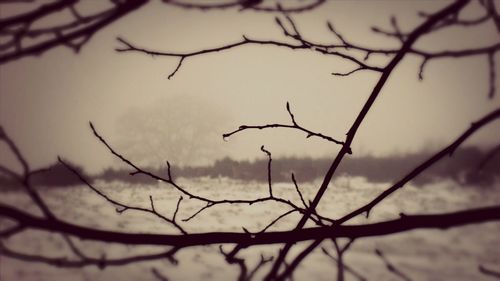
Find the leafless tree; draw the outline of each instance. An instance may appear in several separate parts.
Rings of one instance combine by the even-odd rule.
[[[290,177],[301,200],[297,202],[275,195],[271,176],[272,154],[262,145],[261,150],[268,158],[268,195],[252,199],[213,199],[194,193],[176,181],[168,161],[165,174],[156,174],[141,167],[116,150],[91,122],[90,128],[95,137],[114,156],[130,167],[132,175],[144,175],[171,186],[179,195],[172,214],[166,215],[158,211],[151,195],[149,208],[135,206],[128,202],[122,202],[109,196],[60,158],[59,162],[76,174],[87,187],[116,207],[117,213],[140,212],[153,216],[172,226],[178,232],[165,234],[129,233],[102,230],[67,221],[56,216],[30,181],[32,176],[45,170],[32,170],[26,158],[4,130],[0,130],[0,138],[15,156],[22,168],[20,173],[1,165],[0,170],[3,174],[20,183],[42,215],[36,215],[0,203],[0,216],[12,223],[0,230],[0,255],[29,262],[38,262],[60,267],[117,266],[144,261],[164,259],[177,264],[175,255],[184,248],[213,244],[229,244],[235,246],[230,250],[220,247],[220,252],[228,264],[239,266],[240,272],[238,280],[251,280],[259,270],[266,271],[264,280],[289,280],[300,263],[327,239],[334,243],[335,256],[323,245],[323,252],[334,260],[338,268],[337,280],[344,280],[344,272],[348,272],[360,280],[365,280],[362,274],[344,264],[342,256],[354,241],[365,237],[380,236],[412,230],[430,228],[445,229],[469,224],[500,220],[500,205],[438,214],[400,214],[400,218],[376,223],[356,224],[344,224],[361,215],[369,216],[371,211],[389,196],[403,188],[411,180],[442,159],[453,154],[461,144],[480,129],[500,118],[500,109],[494,110],[474,122],[446,146],[415,167],[366,204],[348,212],[340,218],[334,218],[327,214],[321,214],[316,210],[340,164],[347,155],[354,153],[351,146],[358,130],[396,67],[405,56],[414,56],[421,59],[420,68],[416,71],[419,78],[423,79],[426,64],[442,59],[458,59],[466,57],[486,57],[489,65],[489,93],[483,96],[494,99],[496,70],[495,54],[500,50],[500,40],[493,44],[470,49],[427,51],[416,48],[415,43],[423,37],[443,29],[458,28],[467,33],[470,26],[494,24],[500,35],[500,17],[494,0],[479,1],[484,14],[474,19],[463,19],[460,14],[468,5],[477,4],[467,0],[458,0],[433,13],[420,13],[421,24],[409,31],[400,28],[396,17],[391,18],[389,28],[373,27],[372,32],[400,41],[397,48],[375,48],[353,42],[330,22],[325,24],[337,40],[330,44],[318,43],[308,39],[293,19],[293,13],[306,12],[322,5],[322,0],[293,2],[275,2],[244,0],[205,4],[183,1],[163,0],[164,4],[189,9],[199,9],[209,11],[213,9],[246,9],[262,12],[276,13],[276,27],[284,33],[285,40],[264,40],[242,36],[240,41],[191,52],[180,53],[144,48],[123,38],[117,38],[117,52],[127,53],[133,52],[156,56],[178,57],[178,64],[168,78],[173,79],[189,58],[248,45],[269,45],[286,49],[300,49],[342,59],[356,66],[346,73],[333,72],[334,76],[350,76],[362,71],[376,72],[379,76],[368,98],[343,139],[316,132],[304,127],[293,113],[291,104],[285,105],[291,122],[286,124],[274,123],[259,125],[244,125],[225,134],[224,138],[252,129],[289,129],[330,142],[340,147],[312,201],[306,202],[293,173]],[[66,0],[40,6],[29,12],[0,20],[0,36],[8,38],[0,47],[0,63],[6,63],[30,55],[38,55],[55,46],[66,46],[78,52],[93,35],[107,25],[146,4],[148,0],[113,0],[111,7],[93,15],[81,15],[78,11],[78,1]],[[285,213],[279,214],[260,231],[188,233],[183,225],[213,206],[233,204],[247,205],[249,209],[271,200],[288,208]],[[30,230],[59,233],[72,252],[72,257],[57,258],[18,252],[9,247],[8,238]],[[156,245],[170,247],[162,252],[114,259],[87,255],[73,242],[80,239],[129,245]],[[258,264],[251,266],[240,254],[250,247],[265,244],[279,244],[283,247],[274,257],[260,256]],[[67,8],[74,17],[74,21],[50,28],[32,28],[34,22]],[[283,231],[270,231],[270,226],[292,213],[302,214],[294,229]],[[195,200],[204,204],[190,216],[180,221],[177,215],[184,200]],[[380,250],[375,251],[391,272],[405,280],[410,280],[409,276],[396,268]],[[290,250],[299,240],[311,242],[295,256],[290,258]],[[168,280],[158,269],[153,269],[151,274],[160,280]],[[481,273],[499,277],[498,273],[480,266]],[[42,38],[31,46],[23,44],[26,38]],[[385,58],[385,64],[375,64],[372,57]],[[348,242],[341,247],[339,238],[348,238]],[[315,227],[305,227],[308,222],[315,223]]]

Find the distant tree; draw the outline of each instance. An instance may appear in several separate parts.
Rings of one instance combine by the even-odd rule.
[[[221,135],[227,123],[228,117],[212,103],[208,99],[186,95],[179,97],[170,95],[144,108],[132,108],[119,119],[117,126],[117,133],[119,137],[118,149],[126,154],[138,164],[154,167],[166,159],[177,165],[185,165],[195,163],[199,165],[211,163],[220,152],[220,145]]]

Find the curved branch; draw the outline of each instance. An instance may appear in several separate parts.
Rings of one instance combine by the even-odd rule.
[[[291,119],[292,123],[291,125],[283,124],[277,124],[255,125],[242,125],[237,129],[231,132],[223,134],[223,140],[235,134],[245,130],[252,129],[260,129],[258,130],[273,128],[281,128],[296,129],[305,133],[306,133],[306,138],[315,137],[321,138],[330,142],[340,145],[344,145],[344,142],[335,139],[329,136],[309,130],[300,125],[296,122],[295,117],[290,108],[289,102],[286,103],[287,112],[288,112]]]
[[[267,169],[268,181],[268,185],[269,197],[273,198],[272,185],[271,170],[272,164],[271,166],[272,161],[272,157],[271,153],[267,150],[265,148],[263,144],[260,149],[263,152],[267,155],[268,159]]]
[[[174,254],[180,249],[176,247],[166,251],[154,254],[133,256],[114,259],[85,257],[81,257],[77,260],[73,260],[66,257],[50,257],[39,255],[35,255],[18,252],[11,249],[4,245],[0,241],[0,255],[27,262],[41,263],[63,268],[80,268],[88,266],[96,266],[102,269],[109,266],[122,266],[134,263],[150,261],[162,259],[172,259]]]
[[[405,176],[383,192],[367,204],[346,215],[338,220],[337,223],[341,224],[363,213],[369,214],[372,209],[391,194],[402,187],[411,180],[413,179],[428,168],[446,156],[451,156],[456,149],[467,139],[482,127],[500,118],[500,108],[488,114],[479,120],[472,123],[470,127],[452,143],[419,165]]]
[[[171,245],[179,248],[200,245],[232,243],[230,244],[255,245],[285,243],[293,243],[307,240],[343,237],[352,238],[367,237],[388,235],[416,229],[445,229],[469,224],[496,221],[500,221],[500,206],[487,207],[442,214],[426,215],[404,215],[397,219],[372,224],[328,226],[286,231],[267,232],[254,234],[231,232],[212,232],[181,235],[147,234],[141,233],[137,234],[100,230],[57,220],[51,220],[34,216],[0,203],[0,216],[11,219],[28,228],[71,235],[83,239],[106,242],[135,245]]]
[[[343,264],[343,269],[347,272],[348,272],[353,276],[360,281],[367,281],[367,278],[366,278],[355,270],[349,266],[345,264]],[[321,247],[322,252],[327,256],[333,260],[337,265],[339,261],[339,259],[338,258],[334,256],[323,247]]]
[[[397,276],[401,278],[402,280],[406,281],[410,281],[413,280],[395,266],[392,262],[390,262],[382,251],[378,249],[375,249],[375,253],[382,261],[386,267],[388,271]]]
[[[472,123],[471,127],[460,136],[451,144],[425,161],[400,180],[372,200],[367,204],[355,210],[332,223],[332,229],[359,215],[364,213],[368,216],[371,210],[378,204],[391,194],[404,186],[408,182],[441,159],[448,155],[452,155],[455,150],[469,137],[475,133],[480,128],[500,117],[500,109],[497,109],[479,120]],[[309,253],[322,242],[322,239],[318,239],[312,243],[310,247],[305,250],[295,258],[292,264],[297,264]]]
[[[243,39],[237,42],[228,44],[218,47],[210,48],[197,51],[184,53],[156,51],[136,46],[124,39],[120,37],[116,39],[123,44],[123,47],[115,48],[115,51],[120,52],[137,52],[153,56],[176,57],[180,59],[175,69],[168,77],[168,79],[172,78],[177,73],[181,66],[183,61],[187,58],[193,57],[210,53],[214,53],[223,51],[246,45],[268,45],[272,46],[283,47],[294,50],[309,50],[318,52],[322,54],[340,57],[356,64],[363,69],[381,72],[381,68],[368,65],[355,57],[340,52],[317,48],[316,47],[305,44],[299,40],[299,44],[295,45],[289,43],[271,40],[259,40],[251,39],[243,35]]]
[[[72,0],[67,0],[44,5],[34,11],[0,21],[0,35],[10,36],[10,40],[0,46],[0,65],[29,55],[39,55],[44,52],[58,46],[65,46],[78,53],[83,45],[98,31],[122,17],[131,12],[146,4],[150,0],[126,0],[122,2],[114,1],[114,7],[91,16],[85,17],[80,16],[73,6],[78,1]],[[69,9],[75,19],[70,23],[43,29],[30,29],[33,23],[63,9]],[[27,39],[42,36],[48,37],[40,42],[27,46],[22,46],[23,39]]]
[[[283,7],[278,3],[278,7],[261,6],[262,0],[236,0],[232,2],[228,2],[207,4],[188,2],[184,2],[175,0],[163,0],[163,3],[170,5],[175,6],[186,9],[197,9],[205,11],[208,10],[218,10],[241,7],[242,9],[246,9],[253,10],[259,12],[278,12],[295,13],[299,13],[311,10],[316,8],[326,2],[326,0],[315,0],[308,4],[304,4],[297,7]]]
[[[161,214],[157,212],[154,206],[154,202],[152,196],[150,196],[151,209],[141,207],[137,207],[128,205],[117,201],[108,196],[95,187],[88,181],[79,173],[75,169],[65,162],[60,158],[58,158],[59,162],[75,175],[86,185],[93,191],[98,195],[103,198],[110,203],[118,207],[116,209],[117,213],[122,213],[128,210],[130,210],[142,212],[152,214],[170,224],[180,231],[183,235],[188,233],[177,223],[175,219],[182,196],[178,201],[176,210],[172,219],[170,219]]]
[[[105,145],[108,150],[120,160],[134,169],[134,171],[129,174],[133,175],[142,174],[152,178],[169,184],[177,190],[191,199],[199,200],[207,204],[199,210],[193,215],[182,221],[188,221],[203,211],[216,205],[227,204],[253,204],[273,201],[287,205],[303,213],[306,211],[296,205],[289,200],[278,197],[267,196],[249,200],[233,199],[229,199],[215,200],[197,195],[188,191],[176,183],[173,179],[170,172],[170,165],[167,161],[168,169],[168,179],[143,169],[138,166],[113,149],[101,135],[97,131],[91,121],[89,124],[93,133],[101,143]],[[90,184],[81,178],[86,185]]]
[[[347,134],[345,143],[333,161],[325,175],[320,187],[317,192],[307,211],[299,222],[296,227],[297,230],[302,228],[321,200],[322,197],[326,191],[332,178],[345,155],[350,151],[350,147],[359,128],[381,91],[389,77],[394,69],[407,53],[418,39],[443,18],[463,8],[469,1],[467,0],[462,0],[453,3],[447,6],[435,14],[417,28],[409,35],[399,51],[383,70],[382,74],[352,125]],[[274,279],[278,272],[285,258],[293,244],[287,243],[283,248],[269,273],[266,277],[266,281]]]
[[[481,273],[488,276],[494,277],[498,279],[500,279],[500,272],[494,271],[485,267],[481,265],[480,264],[478,268]]]

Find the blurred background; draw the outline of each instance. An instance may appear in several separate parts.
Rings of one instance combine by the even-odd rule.
[[[347,77],[333,76],[332,72],[348,72],[357,66],[344,60],[309,50],[295,50],[265,45],[248,45],[185,59],[173,78],[167,78],[177,67],[180,58],[114,51],[124,46],[116,38],[120,37],[139,47],[157,51],[183,53],[223,46],[241,41],[243,36],[253,39],[291,42],[275,22],[276,14],[235,8],[219,10],[186,9],[153,0],[94,34],[77,55],[67,47],[56,47],[38,56],[28,56],[0,65],[0,125],[17,145],[32,168],[51,167],[50,171],[33,176],[32,181],[59,218],[92,227],[130,232],[171,233],[177,231],[153,217],[131,212],[118,216],[114,207],[81,183],[77,177],[56,161],[59,155],[105,193],[128,204],[150,208],[149,195],[154,196],[160,213],[172,214],[180,194],[167,185],[142,176],[129,176],[130,168],[111,154],[93,134],[89,126],[90,121],[110,145],[123,155],[147,170],[166,176],[166,160],[171,163],[173,176],[193,193],[216,199],[267,196],[267,156],[259,149],[262,145],[273,154],[272,178],[277,195],[301,205],[290,178],[293,171],[307,200],[312,199],[339,146],[294,130],[286,129],[247,130],[223,139],[221,135],[234,131],[242,125],[292,124],[285,106],[288,102],[297,122],[304,127],[342,141],[379,77],[377,73],[363,70]],[[431,155],[453,141],[474,122],[500,105],[499,92],[489,99],[489,70],[487,56],[438,59],[427,62],[421,81],[418,74],[422,58],[409,54],[396,67],[360,128],[352,145],[353,155],[346,156],[318,209],[320,213],[333,218],[340,217],[370,200]],[[497,222],[445,231],[425,230],[364,240],[354,245],[345,260],[355,271],[371,280],[402,280],[385,268],[374,249],[382,251],[408,276],[417,280],[479,280],[487,277],[478,271],[479,264],[497,269],[500,261],[498,226]],[[467,140],[459,150],[424,173],[374,211],[369,220],[356,218],[361,223],[398,218],[400,213],[436,213],[499,204],[500,153],[491,154],[499,144],[500,126],[498,122],[489,125]],[[433,13],[451,1],[378,1],[328,1],[314,10],[290,15],[303,36],[312,41],[326,44],[339,41],[325,24],[329,21],[347,41],[372,48],[399,48],[400,41],[372,32],[372,26],[391,28],[391,16],[396,16],[400,29],[408,32],[423,21],[418,12]],[[236,280],[237,268],[226,265],[216,246],[184,249],[177,255],[180,265],[173,265],[164,260],[133,264],[126,267],[62,269],[1,256],[0,280],[157,280],[150,268],[161,268],[172,280]],[[190,232],[259,230],[287,209],[272,202],[256,206],[227,205],[215,207],[183,225]],[[498,31],[492,21],[477,26],[444,29],[417,40],[416,49],[432,52],[478,47],[498,43]],[[56,234],[27,231],[8,240],[8,246],[22,252],[56,257],[72,253]],[[298,280],[330,280],[336,269],[335,263],[318,248],[295,273]],[[154,252],[158,247],[132,247],[77,240],[77,245],[94,257],[120,257]],[[15,182],[0,174],[1,202],[29,212],[38,212],[32,201],[19,190]],[[1,20],[54,1],[14,1],[0,3]],[[112,1],[81,1],[75,6],[81,15],[89,15],[113,6]],[[39,29],[71,21],[74,16],[67,9],[34,23]],[[17,171],[22,167],[3,141],[0,145],[0,164]],[[179,211],[179,219],[188,218],[205,203],[186,199]],[[277,254],[278,246],[254,247],[244,254],[255,263],[260,254]],[[473,20],[484,13],[480,1],[472,2],[459,16]],[[295,214],[280,221],[270,230],[286,230],[296,225],[301,215]],[[390,60],[390,56],[372,56],[369,61],[382,67]],[[346,280],[366,280],[352,273]],[[289,1],[298,5],[306,1]],[[492,59],[499,60],[497,51]]]

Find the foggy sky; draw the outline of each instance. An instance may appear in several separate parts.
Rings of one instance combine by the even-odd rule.
[[[187,59],[171,81],[166,78],[175,68],[179,59],[155,57],[132,53],[115,53],[114,48],[120,46],[115,37],[120,36],[137,45],[157,50],[183,52],[218,46],[239,41],[243,35],[256,39],[285,39],[274,21],[274,15],[234,10],[205,12],[181,9],[153,2],[123,18],[97,33],[78,55],[63,47],[51,50],[38,57],[28,57],[0,66],[0,122],[16,142],[34,167],[53,163],[58,154],[94,173],[117,162],[93,136],[87,124],[91,120],[110,143],[135,160],[151,159],[150,163],[159,165],[169,158],[177,159],[182,147],[167,150],[161,139],[138,139],[135,143],[125,139],[129,134],[150,136],[136,115],[166,111],[158,123],[159,134],[171,135],[181,130],[193,130],[191,138],[206,138],[206,144],[197,145],[194,155],[178,160],[184,165],[195,165],[226,156],[245,158],[265,157],[259,149],[262,144],[275,155],[318,156],[333,155],[340,147],[311,138],[306,140],[304,133],[287,130],[247,131],[223,141],[222,134],[234,130],[241,124],[254,125],[291,122],[284,106],[289,102],[299,124],[341,140],[354,120],[379,76],[375,73],[361,72],[348,77],[334,77],[331,73],[352,70],[353,65],[334,57],[327,57],[311,51],[296,51],[270,46],[249,46]],[[475,120],[500,105],[499,90],[493,100],[488,99],[488,70],[486,57],[482,56],[452,60],[446,59],[430,61],[426,66],[423,81],[418,81],[419,58],[408,56],[398,65],[353,141],[354,155],[383,155],[437,149],[453,140]],[[418,10],[433,12],[448,3],[444,1],[330,1],[318,10],[293,16],[303,34],[314,41],[329,42],[336,40],[326,27],[327,19],[349,40],[366,46],[397,47],[399,42],[371,33],[370,28],[375,25],[389,28],[389,15],[396,14],[403,30],[409,30],[422,20],[415,15]],[[459,49],[492,43],[499,37],[492,23],[486,28],[467,32],[468,38],[457,29],[422,38],[415,46],[427,50]],[[467,143],[489,147],[499,141],[500,126],[496,124],[483,129]],[[161,121],[170,118],[193,120],[180,129]],[[2,146],[0,161],[11,164],[13,159]],[[211,134],[188,124],[202,122],[211,129]],[[137,146],[151,146],[134,155]],[[468,13],[472,18],[479,11],[469,9]],[[2,17],[11,11],[2,10]]]

